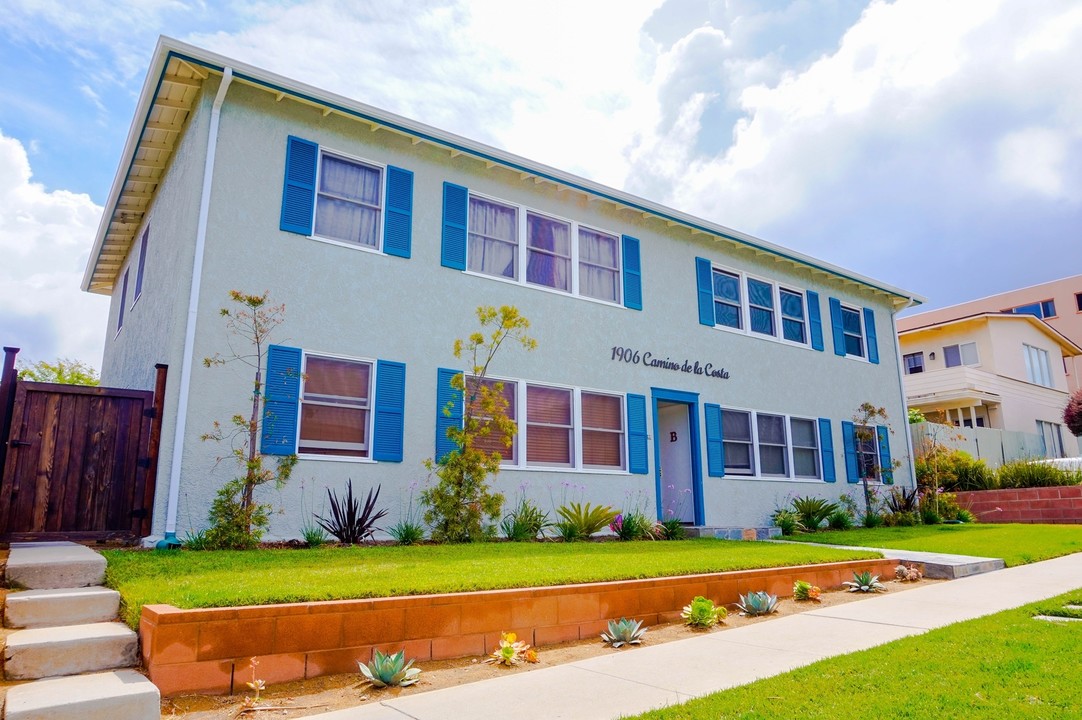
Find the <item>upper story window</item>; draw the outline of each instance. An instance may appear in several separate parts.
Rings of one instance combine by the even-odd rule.
[[[1075,295],[1076,303],[1076,307],[1078,312],[1082,312],[1082,293],[1076,293]]]
[[[120,332],[124,324],[126,300],[127,296],[130,267],[125,270],[122,280],[120,300],[117,321],[116,333]]]
[[[319,182],[315,208],[314,235],[378,250],[380,245],[382,209],[382,168],[377,166],[326,152],[320,152]]]
[[[619,236],[514,205],[469,193],[467,269],[473,272],[614,303],[621,303],[621,244]]]
[[[132,305],[136,303],[140,297],[142,292],[147,250],[148,250],[148,245],[149,227],[147,227],[141,237],[140,242],[140,252],[134,289]]]
[[[946,346],[943,349],[946,368],[956,367],[962,365],[971,366],[979,365],[979,359],[977,350],[977,346],[975,342],[966,343]]]
[[[844,345],[846,355],[865,357],[863,324],[860,311],[843,305],[841,309],[842,329],[844,337]]]
[[[1044,349],[1031,346],[1027,344],[1023,344],[1025,364],[1029,382],[1047,387],[1053,387],[1050,359],[1048,351]]]
[[[1056,312],[1054,300],[1049,299],[1043,301],[1027,304],[1006,309],[1002,312],[1007,312],[1017,314],[1029,314],[1042,319],[1056,316]]]
[[[924,356],[923,352],[917,352],[903,355],[904,370],[906,375],[916,374],[924,372]]]
[[[712,292],[713,309],[715,326],[766,336],[802,345],[808,345],[809,339],[805,292],[789,288],[767,280],[752,277],[736,271],[710,267],[711,284],[707,290]],[[710,320],[708,307],[706,323]]]
[[[369,458],[369,450],[372,364],[367,362],[306,354],[300,405],[298,453],[364,458]]]

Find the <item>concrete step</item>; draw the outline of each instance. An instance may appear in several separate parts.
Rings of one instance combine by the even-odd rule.
[[[5,626],[11,628],[38,628],[115,621],[119,609],[120,595],[114,590],[98,587],[33,590],[9,593],[6,599],[4,618]]]
[[[9,584],[29,589],[76,588],[103,584],[106,565],[105,558],[91,549],[73,542],[43,542],[39,543],[11,543],[5,574]]]
[[[41,680],[13,687],[7,691],[5,720],[158,720],[160,716],[160,695],[158,690],[147,678],[132,670],[119,671]]]
[[[129,627],[117,622],[19,630],[9,635],[6,642],[4,671],[6,679],[35,679],[131,667],[138,664],[138,637]]]

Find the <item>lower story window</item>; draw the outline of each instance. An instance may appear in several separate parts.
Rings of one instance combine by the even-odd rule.
[[[298,452],[304,454],[314,454],[369,458],[370,408],[372,370],[371,363],[320,356],[308,355],[305,362],[300,412],[300,428]]]
[[[798,418],[791,418],[790,422],[792,445],[793,467],[793,474],[800,478],[820,478],[817,430],[817,424],[815,420]]]
[[[768,475],[784,477],[788,477],[787,439],[784,418],[783,416],[760,413],[757,415],[758,447],[761,471],[763,475]]]
[[[752,443],[751,420],[751,413],[725,409],[722,414],[722,424],[723,442],[725,457],[725,474],[755,475],[754,453]]]
[[[857,455],[859,473],[861,478],[877,478],[879,474],[879,452],[876,426],[856,426],[855,433],[855,443]]]
[[[526,457],[528,465],[545,465],[568,466],[573,465],[573,433],[572,391],[568,389],[531,385],[526,386]]]
[[[487,427],[487,433],[478,437],[474,442],[477,447],[486,451],[499,453],[503,460],[510,463],[515,463],[517,458],[515,436],[508,442],[506,434],[493,427]],[[486,379],[482,382],[491,392],[503,398],[505,415],[512,421],[517,421],[517,386],[515,382]],[[467,388],[467,396],[474,414],[481,422],[483,428],[489,416],[484,410],[479,395],[480,390],[475,378],[471,378]]]
[[[1045,456],[1052,458],[1060,458],[1065,456],[1063,446],[1061,430],[1059,424],[1043,421],[1037,421],[1038,430],[1042,437],[1045,448]]]

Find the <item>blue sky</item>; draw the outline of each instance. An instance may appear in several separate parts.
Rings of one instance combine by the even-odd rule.
[[[493,0],[428,0],[249,2],[13,0],[0,17],[0,59],[7,69],[0,83],[0,343],[22,346],[25,359],[76,357],[100,365],[108,300],[77,289],[156,38],[162,33],[670,205],[926,296],[931,308],[1078,273],[1082,267],[1082,72],[1082,4],[1066,0],[727,0],[556,0],[530,5]]]

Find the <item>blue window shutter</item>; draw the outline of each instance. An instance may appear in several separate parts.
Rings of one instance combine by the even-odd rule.
[[[843,357],[847,354],[846,351],[841,303],[837,298],[829,298],[829,305],[832,329],[833,341],[835,354]]]
[[[624,306],[631,309],[642,310],[641,262],[640,257],[640,240],[623,234],[622,239],[623,273],[623,292]]]
[[[413,177],[412,171],[388,165],[386,181],[386,214],[384,230],[383,250],[386,254],[406,258],[411,257],[412,217]]]
[[[463,399],[462,392],[452,387],[451,380],[462,372],[454,369],[438,368],[437,375],[435,456],[437,462],[442,462],[447,454],[458,449],[458,445],[447,436],[447,430],[451,427],[461,427],[463,419]]]
[[[824,481],[829,482],[836,482],[836,476],[832,434],[831,421],[825,418],[818,418],[820,453]]]
[[[382,360],[378,360],[376,368],[376,382],[374,412],[373,445],[372,459],[378,461],[401,462],[403,457],[404,418],[406,367],[404,363]]]
[[[854,423],[847,421],[841,421],[847,481],[850,483],[856,483],[860,481],[860,474],[856,446],[855,427]]]
[[[868,350],[868,358],[871,363],[875,364],[879,364],[879,357],[877,343],[877,337],[874,312],[871,308],[864,308],[863,311],[865,330]]]
[[[887,426],[877,426],[876,431],[877,431],[878,445],[882,482],[886,484],[893,484],[893,466],[889,444],[889,432]]]
[[[442,266],[460,270],[466,270],[468,209],[469,195],[467,188],[448,182],[444,182],[443,191],[443,220],[441,262]]]
[[[280,223],[280,230],[311,236],[314,209],[318,155],[318,144],[293,136],[289,136],[287,142],[285,171]]]
[[[628,471],[633,474],[648,474],[648,467],[647,433],[646,412],[646,401],[644,396],[635,394],[627,394],[626,399],[626,404],[628,435]]]
[[[824,351],[824,344],[819,297],[818,293],[811,291],[806,291],[806,298],[808,309],[808,315],[810,328],[811,342],[813,349],[819,351]]]
[[[715,317],[712,272],[711,262],[705,258],[697,257],[695,261],[696,265],[696,274],[699,320],[700,324],[712,327],[716,324]]]
[[[704,404],[705,418],[705,428],[707,444],[708,476],[713,477],[725,477],[725,459],[723,439],[722,411],[719,405],[713,404]]]
[[[261,453],[269,455],[290,455],[296,453],[296,446],[300,381],[302,373],[302,351],[298,348],[273,345],[268,348],[266,377],[264,385],[264,403],[261,438]]]

